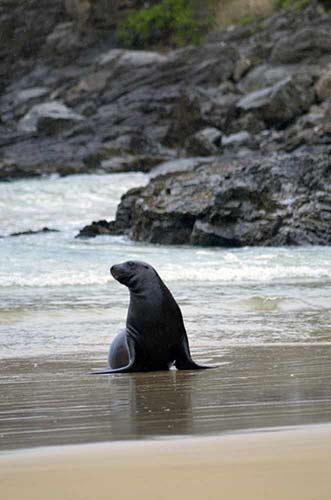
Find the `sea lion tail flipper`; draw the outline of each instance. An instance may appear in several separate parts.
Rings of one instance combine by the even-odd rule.
[[[120,373],[131,373],[137,371],[136,355],[136,351],[133,339],[127,338],[126,341],[127,348],[129,352],[129,364],[115,368],[109,367],[102,370],[93,371],[89,374],[96,375],[104,375]]]
[[[117,368],[113,368],[109,367],[102,370],[99,370],[90,372],[90,374],[95,375],[103,375],[121,373],[131,373],[137,371],[136,369],[135,358],[132,358],[127,366],[125,366]]]
[[[104,375],[120,373],[128,373],[133,372],[135,371],[131,365],[130,365],[123,367],[114,369],[110,368],[106,368],[103,370],[98,370],[90,372],[91,375]]]
[[[175,365],[178,370],[197,370],[215,368],[212,367],[200,365],[194,362],[191,356],[188,343],[187,337],[185,336],[180,344],[176,347],[175,358]]]

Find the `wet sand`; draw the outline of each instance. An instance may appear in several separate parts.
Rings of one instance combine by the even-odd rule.
[[[331,484],[330,468],[331,446],[331,345],[288,345],[230,347],[210,353],[212,362],[221,364],[216,370],[196,372],[167,372],[96,377],[89,375],[89,369],[101,367],[104,360],[100,353],[78,353],[66,356],[5,359],[0,361],[0,497],[6,500],[85,500],[134,499],[155,500],[169,498],[243,500],[330,500]]]
[[[193,499],[260,500],[329,500],[331,489],[330,462],[331,449],[331,424],[270,432],[264,432],[217,437],[138,442],[129,442],[49,448],[0,454],[0,472],[1,498],[8,500],[88,500],[131,499],[158,500],[173,498]]]
[[[193,436],[207,436],[251,429],[309,424],[331,423],[331,345],[293,345],[254,346],[225,348],[211,354],[210,363],[220,363],[219,369],[194,372],[166,372],[107,376],[103,377],[88,375],[91,368],[103,367],[105,355],[98,353],[80,353],[64,356],[0,360],[0,451],[43,446],[92,443],[108,441],[148,439],[162,437]],[[208,361],[194,353],[197,361]]]

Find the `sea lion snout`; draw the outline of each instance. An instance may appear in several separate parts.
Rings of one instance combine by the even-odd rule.
[[[147,272],[149,275],[153,272],[153,268],[146,263],[138,261],[129,261],[119,264],[113,265],[110,270],[111,275],[120,283],[125,285],[129,287],[136,286],[137,284]]]
[[[120,283],[128,286],[128,284],[130,280],[136,273],[137,272],[136,263],[129,261],[130,262],[126,262],[119,264],[113,265],[110,270],[112,276]]]
[[[110,272],[113,277],[117,280],[120,278],[121,274],[120,265],[114,265],[110,268]]]

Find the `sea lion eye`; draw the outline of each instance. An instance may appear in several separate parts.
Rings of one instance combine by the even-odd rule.
[[[126,263],[128,264],[127,265],[132,269],[136,266],[135,262],[131,261],[130,261]]]

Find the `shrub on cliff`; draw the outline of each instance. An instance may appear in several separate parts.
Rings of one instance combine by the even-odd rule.
[[[154,47],[164,44],[172,46],[182,46],[191,43],[199,43],[206,26],[205,19],[198,16],[198,7],[199,1],[195,0],[163,0],[162,2],[145,9],[135,12],[128,17],[124,22],[120,24],[117,30],[117,38],[120,44],[125,47],[141,49],[149,47]]]
[[[288,9],[290,8],[296,10],[301,10],[311,3],[311,0],[275,0],[275,7],[278,9]]]
[[[116,33],[117,39],[121,46],[128,48],[139,49],[167,47],[179,47],[187,45],[200,43],[210,28],[225,27],[238,24],[243,26],[262,18],[268,17],[278,10],[283,9],[293,9],[299,11],[315,0],[153,0],[153,4],[146,8],[141,7],[133,12],[122,22],[118,26]],[[319,0],[326,4],[331,4],[331,0]]]

